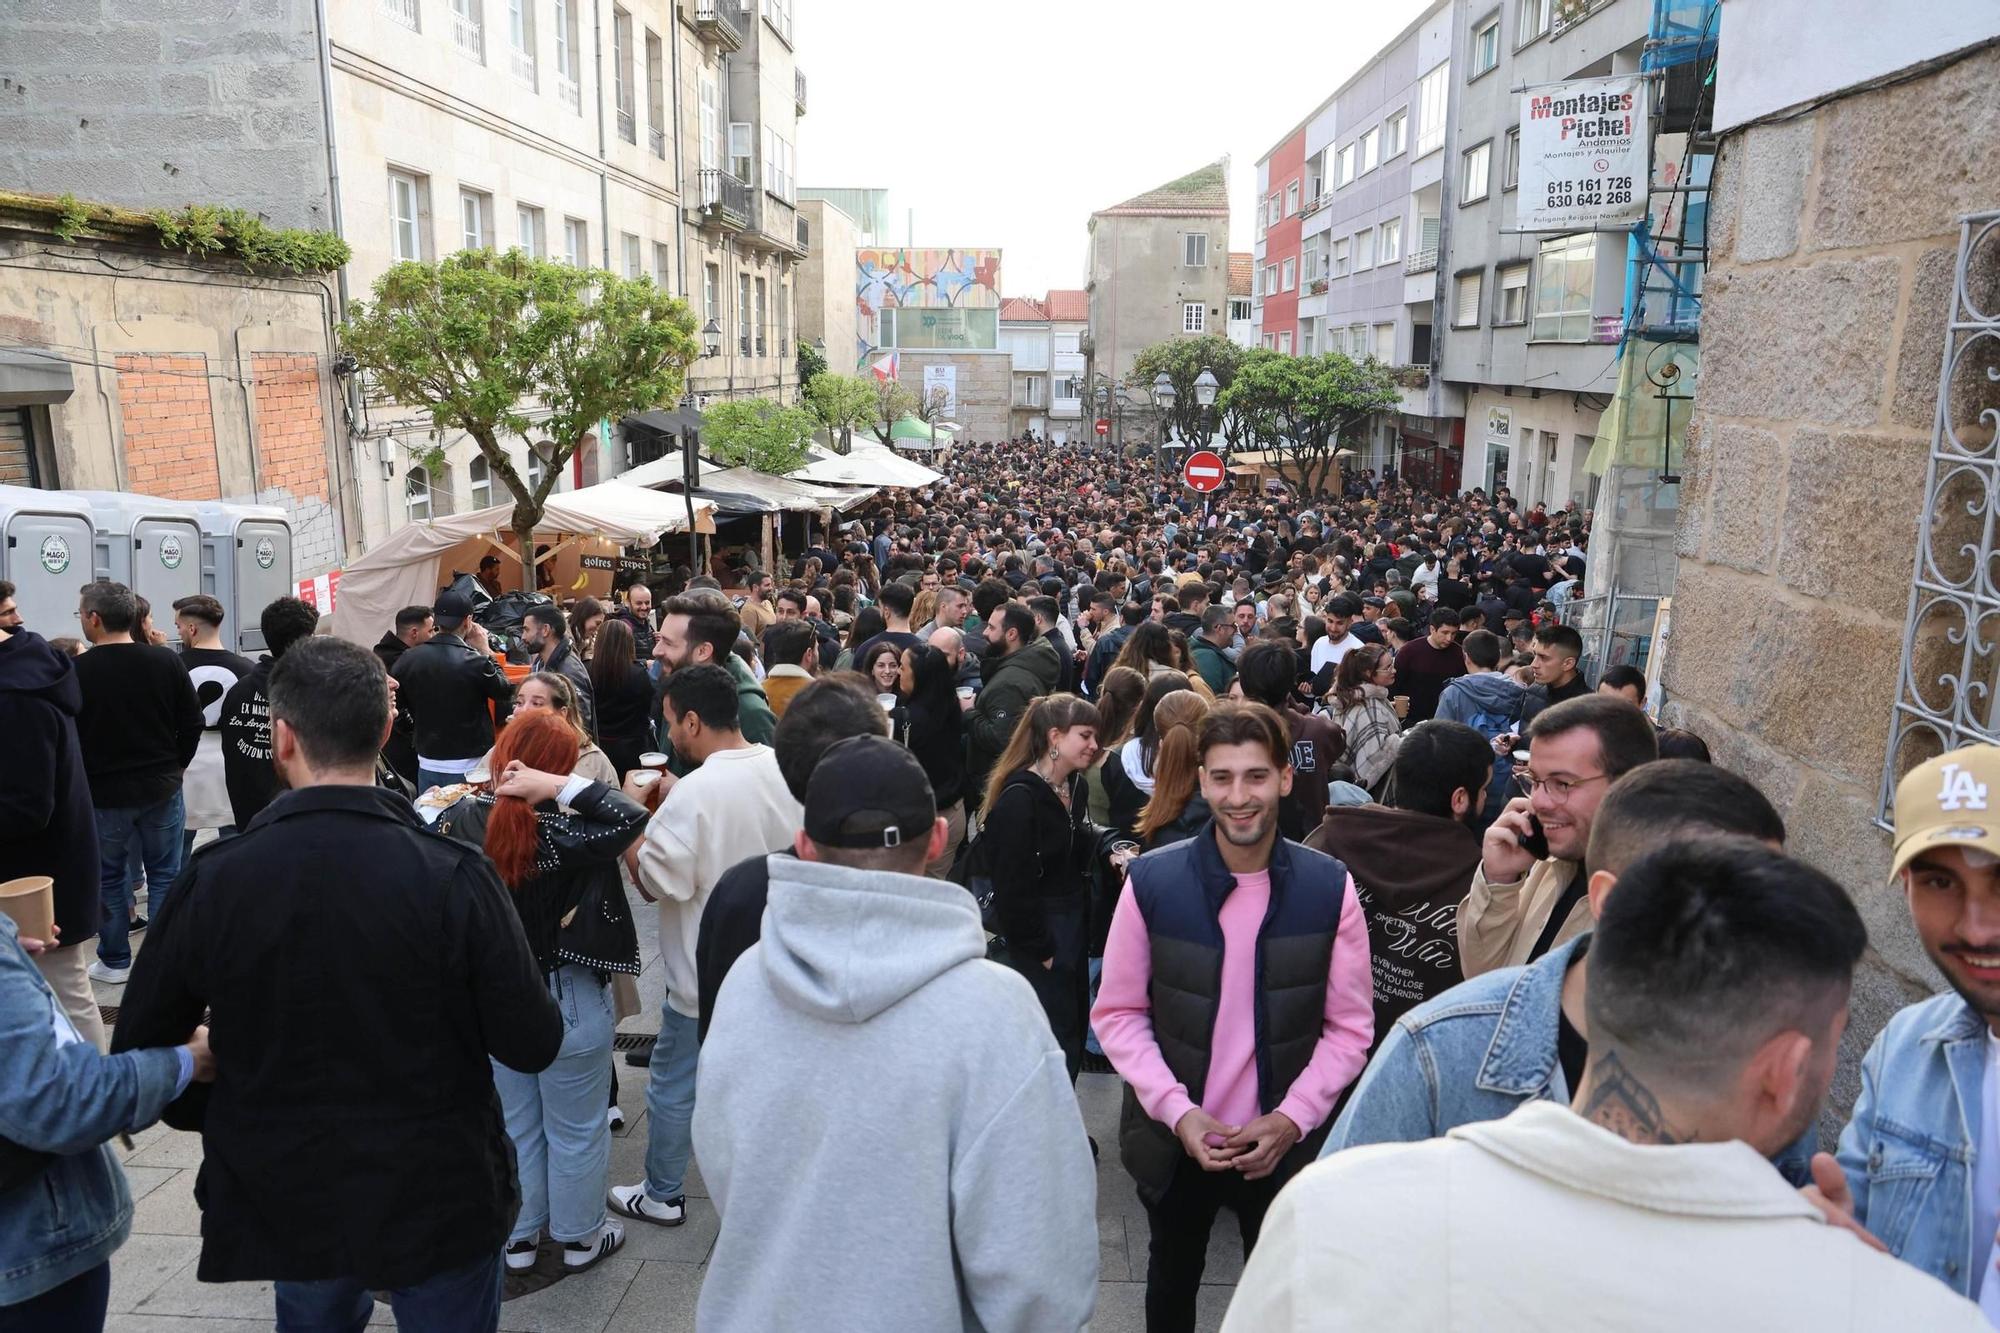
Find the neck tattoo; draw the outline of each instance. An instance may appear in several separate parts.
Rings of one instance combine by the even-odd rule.
[[[1587,1081],[1590,1093],[1579,1110],[1585,1118],[1631,1142],[1641,1144],[1668,1145],[1692,1142],[1693,1136],[1668,1122],[1657,1097],[1618,1057],[1614,1050],[1591,1059]]]

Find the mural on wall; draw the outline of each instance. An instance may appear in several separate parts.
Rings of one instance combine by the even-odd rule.
[[[877,248],[861,248],[856,253],[857,370],[867,370],[877,350],[913,346],[995,348],[997,340],[1001,251],[997,249]],[[953,316],[899,321],[895,313],[907,310],[964,312]]]

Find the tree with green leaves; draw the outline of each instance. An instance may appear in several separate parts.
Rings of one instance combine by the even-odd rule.
[[[701,442],[704,452],[728,466],[746,466],[763,473],[783,477],[809,462],[809,445],[817,418],[807,409],[787,407],[770,399],[730,400],[710,407],[704,415]]]
[[[897,379],[879,379],[874,382],[875,402],[873,419],[871,426],[880,443],[889,444],[891,430],[896,422],[918,410],[919,404],[916,395]]]
[[[798,381],[801,386],[808,386],[814,378],[828,371],[829,367],[824,352],[801,339],[797,344],[796,363]]]
[[[437,433],[456,429],[470,438],[514,500],[511,528],[523,557],[523,587],[534,587],[527,559],[548,495],[581,442],[604,421],[670,403],[682,394],[687,369],[702,352],[687,303],[664,292],[648,278],[625,279],[608,272],[535,259],[517,249],[500,254],[484,250],[462,251],[435,262],[396,263],[375,282],[371,301],[355,303],[340,336],[341,346],[393,401],[427,411]],[[519,437],[542,466],[538,484],[524,479],[501,443],[504,436]],[[433,472],[443,464],[442,447],[434,444],[422,461]]]
[[[1196,391],[1196,381],[1205,368],[1213,373],[1221,390],[1233,381],[1241,363],[1252,352],[1219,335],[1212,334],[1194,338],[1172,338],[1141,349],[1126,380],[1134,395],[1151,402],[1153,386],[1158,375],[1164,370],[1177,392],[1172,407],[1166,414],[1166,426],[1180,439],[1191,442],[1204,438],[1201,408]]]
[[[1275,353],[1245,358],[1230,385],[1217,399],[1225,411],[1239,414],[1247,439],[1275,456],[1300,485],[1302,494],[1310,498],[1323,492],[1332,477],[1338,449],[1358,439],[1370,415],[1395,409],[1401,400],[1387,367],[1373,359],[1359,364],[1339,352],[1304,358]]]
[[[822,372],[806,383],[805,404],[842,453],[851,450],[853,430],[872,421],[877,410],[877,393],[873,379]]]

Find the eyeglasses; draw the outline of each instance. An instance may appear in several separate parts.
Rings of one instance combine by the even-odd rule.
[[[1515,785],[1522,795],[1532,797],[1537,788],[1545,788],[1551,801],[1559,805],[1567,803],[1577,788],[1588,783],[1608,779],[1610,774],[1600,774],[1589,777],[1574,779],[1558,778],[1538,779],[1525,772],[1515,776]]]

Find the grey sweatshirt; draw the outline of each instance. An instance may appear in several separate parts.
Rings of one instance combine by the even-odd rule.
[[[773,856],[761,942],[735,963],[719,993],[700,1063],[693,1133],[697,1156],[723,1220],[700,1296],[697,1327],[705,1333],[788,1329],[1054,1331],[1081,1329],[1094,1311],[1098,1268],[1094,1165],[1062,1055],[1030,986],[1016,973],[985,960],[985,940],[973,899],[950,882]]]

